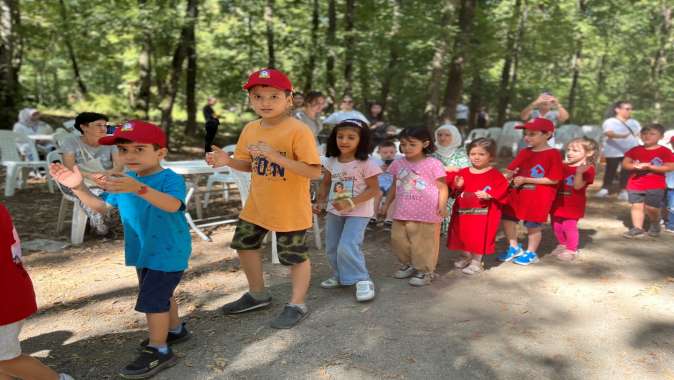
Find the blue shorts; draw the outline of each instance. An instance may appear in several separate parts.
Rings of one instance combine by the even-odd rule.
[[[173,295],[175,289],[180,282],[184,271],[174,272],[166,272],[154,270],[146,268],[137,268],[137,272],[139,283],[139,293],[135,309],[136,311],[144,313],[162,313],[170,311],[170,300]]]
[[[543,223],[537,222],[523,221],[524,226],[527,228],[541,228],[543,225]],[[512,222],[518,223],[520,220],[514,217],[509,215],[503,214],[502,218],[505,220],[514,221]]]

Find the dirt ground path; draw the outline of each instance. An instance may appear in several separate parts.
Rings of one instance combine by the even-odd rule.
[[[628,214],[627,205],[610,199],[590,202],[587,217],[580,222],[582,256],[574,263],[563,263],[552,257],[543,257],[540,263],[526,267],[489,261],[485,273],[470,278],[453,269],[454,252],[442,251],[436,279],[431,286],[418,289],[390,277],[395,265],[386,231],[367,231],[365,248],[368,264],[377,287],[377,299],[364,305],[355,302],[352,289],[323,290],[317,285],[331,273],[323,252],[313,249],[314,277],[308,302],[312,314],[296,328],[283,332],[267,327],[289,296],[290,286],[286,268],[266,262],[265,267],[275,306],[265,311],[233,317],[221,315],[219,306],[235,299],[245,290],[245,279],[235,255],[228,247],[233,231],[229,226],[210,231],[214,242],[202,242],[195,238],[192,263],[177,293],[182,313],[195,338],[175,348],[181,359],[176,366],[158,375],[155,379],[401,379],[674,379],[674,235],[629,242],[621,237]],[[26,263],[35,285],[41,311],[27,322],[22,335],[24,349],[55,368],[69,372],[78,379],[116,379],[116,371],[134,357],[138,342],[144,338],[144,316],[133,311],[136,292],[135,271],[123,266],[123,244],[120,235],[104,241],[89,236],[82,247],[71,247],[60,253],[26,252]],[[52,233],[59,196],[41,192],[39,196],[23,191],[6,201],[24,238],[65,238]],[[549,252],[556,244],[548,228],[541,253]]]

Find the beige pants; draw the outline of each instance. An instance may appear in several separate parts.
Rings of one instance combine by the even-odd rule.
[[[439,252],[440,228],[440,223],[427,223],[411,221],[404,221],[394,220],[391,233],[392,248],[394,253],[398,258],[402,264],[412,265],[417,271],[424,272],[433,272],[436,268]]]

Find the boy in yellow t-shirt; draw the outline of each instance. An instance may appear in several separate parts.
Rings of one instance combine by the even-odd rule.
[[[213,167],[227,166],[240,171],[252,172],[250,193],[237,225],[231,246],[238,251],[241,264],[248,280],[249,291],[238,300],[223,306],[224,314],[236,314],[263,308],[271,305],[271,296],[264,285],[260,247],[268,231],[276,231],[280,263],[291,266],[292,288],[292,298],[279,316],[271,322],[271,327],[284,329],[291,328],[307,316],[308,310],[304,301],[310,282],[311,268],[304,234],[312,225],[311,203],[309,188],[310,179],[318,179],[321,173],[320,161],[313,133],[305,124],[289,116],[289,111],[292,107],[292,84],[284,74],[274,69],[264,69],[251,74],[243,89],[248,91],[251,106],[261,118],[246,125],[239,137],[233,159],[217,147],[213,147],[214,152],[207,154],[206,161]]]

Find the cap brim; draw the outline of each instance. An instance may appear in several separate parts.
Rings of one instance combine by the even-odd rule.
[[[115,145],[117,141],[120,138],[117,136],[106,136],[99,139],[98,142],[101,145]]]

